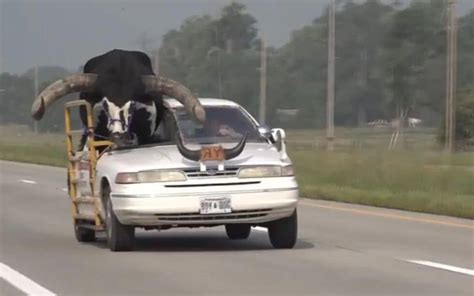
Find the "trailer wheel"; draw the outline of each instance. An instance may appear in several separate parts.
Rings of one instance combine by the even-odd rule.
[[[86,228],[80,226],[76,220],[74,223],[74,229],[76,240],[79,242],[94,242],[96,239],[96,234],[94,230]]]
[[[115,215],[112,208],[112,204],[110,198],[110,188],[106,186],[103,190],[103,196],[105,203],[106,229],[107,239],[108,245],[111,251],[130,251],[133,247],[133,243],[135,236],[135,230],[133,226],[125,225],[121,224]]]

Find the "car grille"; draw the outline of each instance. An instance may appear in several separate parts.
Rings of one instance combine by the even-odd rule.
[[[220,177],[234,177],[238,174],[239,167],[226,167],[223,171],[219,171],[216,167],[208,167],[206,171],[200,171],[200,168],[184,169],[185,174],[189,178],[200,178],[213,177],[211,178]]]
[[[204,215],[192,213],[170,214],[155,214],[160,221],[174,222],[183,221],[207,221],[224,220],[256,218],[267,216],[272,209],[262,209],[260,210],[236,211],[228,214],[224,214]]]
[[[166,188],[176,188],[195,187],[207,187],[226,186],[245,185],[250,185],[259,184],[262,182],[258,181],[250,181],[248,182],[240,182],[220,183],[208,183],[202,184],[204,183],[194,184],[172,185],[165,185]]]

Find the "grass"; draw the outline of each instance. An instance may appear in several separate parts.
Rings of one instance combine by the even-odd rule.
[[[463,153],[452,155],[443,154],[435,150],[434,135],[428,131],[417,131],[407,135],[405,141],[412,144],[408,149],[387,152],[386,145],[390,138],[386,133],[364,129],[356,130],[342,129],[335,131],[339,138],[336,142],[337,152],[326,152],[313,141],[323,141],[324,133],[320,131],[288,131],[289,151],[295,166],[302,196],[314,198],[400,209],[468,218],[474,219],[474,153]],[[56,134],[47,134],[35,135],[24,128],[12,127],[0,128],[2,139],[0,146],[0,159],[61,166],[66,166],[65,136]],[[359,150],[354,150],[351,143],[357,136],[361,138],[366,148]]]
[[[393,130],[390,128],[344,128],[338,127],[335,131],[336,136],[334,142],[335,149],[347,151],[358,150],[377,149],[382,150],[388,148]],[[438,149],[437,138],[437,130],[432,128],[413,128],[405,130],[403,138],[399,139],[398,143],[398,147],[403,145],[404,149],[413,150],[421,150],[425,151]],[[326,134],[325,130],[295,130],[293,131],[287,131],[287,138],[292,147],[297,150],[315,150],[326,148]]]
[[[49,144],[29,145],[12,145],[8,144],[0,143],[0,159],[13,161],[24,162],[49,165],[63,167],[67,166],[65,148],[61,147],[58,147],[58,145]]]
[[[66,159],[65,136],[57,134],[35,134],[24,127],[14,126],[0,127],[0,134],[2,137],[2,142],[0,142],[0,159],[14,161],[65,167],[67,164]]]
[[[400,152],[388,153],[384,151],[355,152],[295,151],[291,155],[295,166],[302,196],[314,198],[392,208],[469,218],[474,218],[474,169],[469,167],[437,166],[430,165],[433,155],[426,156],[421,153],[414,153]],[[468,157],[462,154],[461,158]]]

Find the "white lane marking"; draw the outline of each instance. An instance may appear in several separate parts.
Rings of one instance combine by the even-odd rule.
[[[14,286],[21,291],[28,295],[54,296],[57,295],[56,294],[43,287],[25,276],[6,265],[0,262],[0,277]]]
[[[474,270],[470,269],[457,267],[439,263],[429,261],[417,260],[404,260],[413,263],[431,267],[450,271],[469,275],[474,276]]]
[[[37,184],[37,182],[35,181],[24,179],[20,179],[19,181],[24,183],[31,184]]]
[[[253,227],[254,230],[263,232],[267,232],[267,228],[259,226],[255,226],[257,227]]]
[[[69,190],[66,188],[62,188],[62,192],[63,191],[67,192]]]

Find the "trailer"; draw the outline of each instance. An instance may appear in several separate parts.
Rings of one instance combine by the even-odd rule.
[[[100,198],[96,180],[96,168],[97,162],[102,156],[112,146],[112,142],[107,140],[95,141],[93,109],[90,104],[83,100],[75,100],[65,103],[65,126],[67,157],[68,159],[67,171],[68,193],[71,200],[71,207],[75,236],[79,242],[87,242],[94,241],[96,237],[96,231],[101,231],[105,230],[105,221],[101,214],[102,203]],[[73,129],[73,121],[72,111],[79,112],[79,108],[84,108],[87,115],[87,126],[80,129]],[[77,145],[75,137],[84,135],[85,132],[87,135],[87,141],[85,147],[80,151],[76,149]],[[103,148],[101,153],[98,152],[98,148]]]

